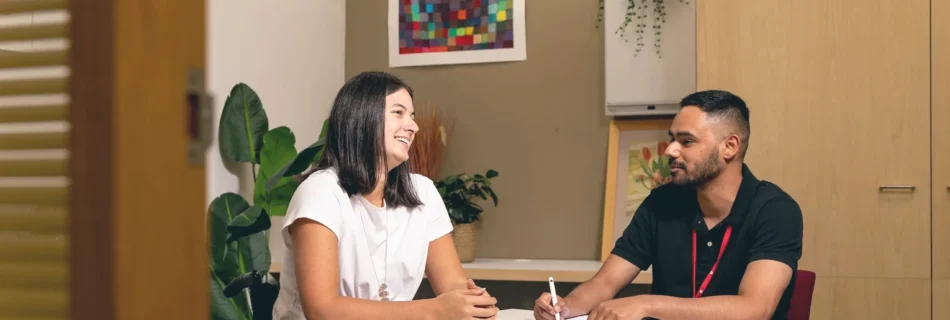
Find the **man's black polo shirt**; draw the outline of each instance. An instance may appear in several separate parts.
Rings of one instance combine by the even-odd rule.
[[[727,224],[733,226],[731,237],[717,269],[703,296],[724,295],[736,295],[747,265],[753,261],[763,259],[775,260],[789,265],[793,271],[793,276],[776,309],[772,319],[785,319],[794,286],[798,260],[801,256],[803,227],[801,210],[796,202],[777,186],[769,182],[756,179],[747,166],[743,164],[743,178],[735,200],[729,215],[710,230],[705,223],[698,202],[695,188],[681,186],[670,183],[654,189],[637,210],[633,219],[616,243],[612,253],[645,270],[652,265],[653,279],[651,293],[679,297],[692,297],[692,276],[696,278],[696,287],[700,286],[717,258]],[[692,241],[691,232],[694,228],[697,232],[697,274],[692,275]]]

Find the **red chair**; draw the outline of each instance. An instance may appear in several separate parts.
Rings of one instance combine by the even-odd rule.
[[[790,302],[790,307],[787,316],[787,320],[809,320],[813,293],[816,279],[816,275],[814,272],[805,270],[798,270],[796,274],[796,278],[795,287]]]

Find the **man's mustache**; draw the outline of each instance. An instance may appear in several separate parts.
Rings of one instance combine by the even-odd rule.
[[[673,168],[686,169],[686,168],[685,164],[681,164],[676,162],[675,160],[671,158],[668,161],[670,168]]]

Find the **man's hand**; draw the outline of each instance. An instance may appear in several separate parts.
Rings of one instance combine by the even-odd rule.
[[[626,319],[640,320],[647,317],[647,305],[640,296],[629,297],[605,301],[594,307],[588,317],[589,320],[613,320]]]
[[[557,305],[552,306],[552,298],[551,293],[545,292],[535,301],[534,310],[534,318],[537,320],[555,320],[555,313],[559,313],[562,319],[566,318],[569,312],[567,303],[563,297],[557,296]]]

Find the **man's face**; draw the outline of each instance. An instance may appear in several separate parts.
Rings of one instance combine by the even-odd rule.
[[[681,109],[674,119],[669,132],[671,140],[664,153],[669,157],[672,178],[672,182],[681,185],[699,186],[717,177],[723,169],[725,163],[720,154],[720,150],[723,140],[720,133],[722,124],[717,121],[708,121],[705,113],[697,107],[688,106]]]

